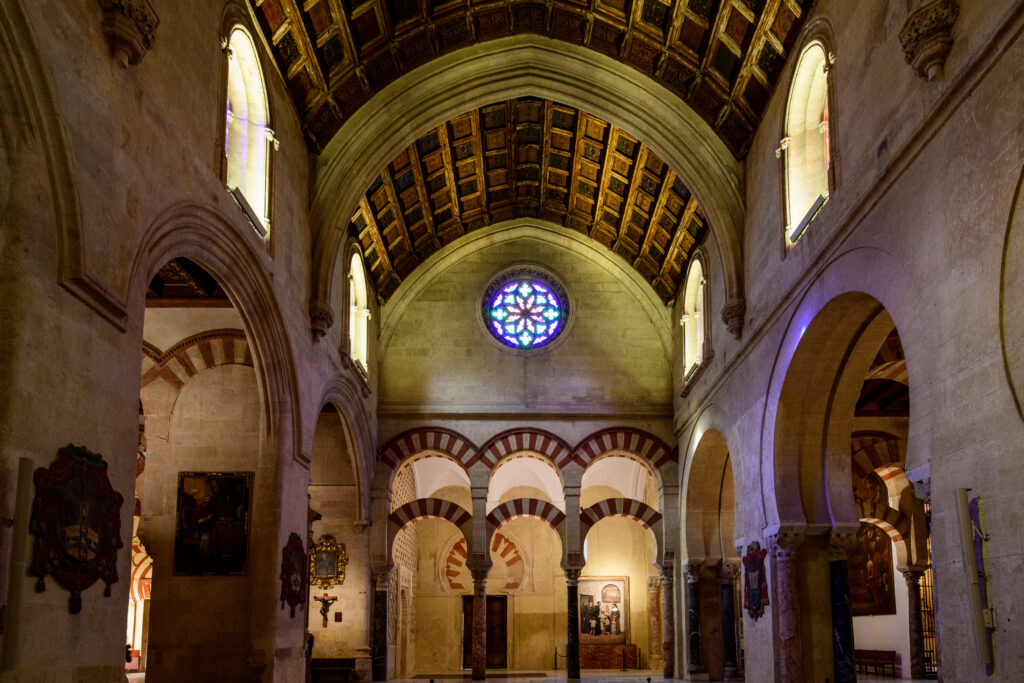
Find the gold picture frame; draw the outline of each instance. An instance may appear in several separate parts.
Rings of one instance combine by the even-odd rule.
[[[318,586],[326,590],[345,581],[345,569],[349,560],[344,543],[338,543],[332,535],[322,535],[311,548],[309,555],[309,586]]]

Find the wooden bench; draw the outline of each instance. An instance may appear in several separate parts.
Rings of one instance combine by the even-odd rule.
[[[355,662],[354,658],[313,658],[311,664],[311,678],[313,683],[350,683],[354,680]]]
[[[897,654],[895,651],[873,650],[864,650],[856,649],[854,653],[855,664],[859,673],[869,673],[869,669],[872,674],[885,676],[890,675],[893,677],[897,677]]]

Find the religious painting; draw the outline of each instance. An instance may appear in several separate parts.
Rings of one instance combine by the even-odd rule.
[[[74,614],[81,612],[81,593],[98,580],[105,582],[104,597],[111,596],[110,585],[118,581],[116,553],[124,545],[120,535],[120,509],[124,497],[112,489],[107,473],[107,464],[98,453],[70,444],[59,450],[56,460],[47,468],[39,468],[34,472],[35,492],[29,528],[34,537],[33,551],[29,574],[37,577],[35,592],[45,591],[45,577],[50,574],[58,584],[70,592],[69,613]]]
[[[287,602],[290,608],[290,618],[294,618],[296,605],[303,609],[306,601],[307,571],[307,558],[303,548],[303,543],[299,534],[292,532],[282,552],[281,587],[280,599],[282,610]]]
[[[765,608],[769,603],[769,594],[765,566],[766,550],[761,548],[759,542],[752,542],[747,546],[746,553],[742,559],[744,570],[744,607],[753,620],[757,620],[763,615]]]
[[[332,535],[322,535],[310,550],[309,563],[309,581],[311,585],[327,589],[344,582],[345,578],[345,570],[349,560],[344,543],[338,543]]]
[[[629,577],[581,577],[578,583],[579,605],[580,639],[581,644],[624,644],[629,642]]]
[[[242,575],[246,573],[250,497],[252,473],[179,472],[174,561],[174,575],[201,575],[205,574]]]
[[[896,615],[895,600],[893,562],[890,537],[881,529],[871,524],[863,523],[848,552],[850,583],[851,609],[853,616],[884,615]]]

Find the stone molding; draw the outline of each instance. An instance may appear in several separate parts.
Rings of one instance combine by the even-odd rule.
[[[959,5],[957,0],[932,0],[923,4],[909,15],[900,32],[899,38],[905,54],[906,62],[911,65],[917,75],[929,81],[941,78],[945,60],[952,46],[952,29],[959,15]]]
[[[153,46],[159,19],[149,0],[99,0],[103,11],[102,30],[110,45],[113,56],[124,66],[139,64],[145,55]]]
[[[721,316],[723,321],[726,325],[729,332],[737,339],[741,337],[746,309],[745,298],[734,298],[726,302],[721,311]]]
[[[329,328],[333,326],[334,320],[333,312],[328,304],[318,300],[310,302],[309,310],[311,325],[311,330],[314,341],[324,336]]]

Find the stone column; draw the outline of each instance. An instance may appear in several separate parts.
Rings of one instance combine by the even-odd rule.
[[[578,587],[578,582],[581,570],[577,568],[569,568],[564,570],[566,578],[568,599],[567,608],[567,665],[567,679],[572,680],[580,680],[580,662],[579,649],[580,633]]]
[[[803,683],[802,657],[800,631],[800,607],[798,589],[797,558],[799,545],[803,538],[801,534],[781,533],[767,539],[775,567],[775,592],[773,597],[776,607],[777,622],[776,635],[778,639],[778,680],[788,683]]]
[[[735,604],[735,586],[736,580],[740,573],[740,568],[738,564],[723,561],[720,574],[721,584],[722,629],[723,639],[724,681],[740,680],[738,661],[738,649]]]
[[[830,578],[833,638],[834,668],[833,672],[835,683],[855,683],[857,679],[854,658],[854,639],[850,591],[849,571],[847,558],[848,548],[853,536],[849,534],[832,534],[829,545]]]
[[[374,681],[388,680],[388,647],[389,637],[388,610],[393,570],[392,566],[374,568],[373,574],[375,587],[372,616],[371,665],[372,677]]]
[[[699,576],[702,564],[695,562],[687,562],[683,569],[687,584],[686,608],[687,612],[687,648],[689,659],[687,670],[689,674],[703,673],[705,669],[702,659],[702,641],[700,611]]]
[[[674,678],[674,630],[673,607],[673,568],[671,564],[660,568],[660,572],[662,584],[662,639],[663,677],[667,679]]]
[[[658,640],[661,628],[661,603],[660,596],[661,580],[659,576],[647,576],[649,631],[649,657],[648,668],[657,668],[661,663],[661,650]]]
[[[924,652],[924,640],[921,610],[921,593],[920,580],[923,575],[922,571],[910,569],[903,572],[908,589],[908,597],[911,677],[915,679],[925,679]]]
[[[487,637],[486,610],[486,580],[488,572],[488,568],[475,568],[471,570],[474,583],[473,608],[473,628],[471,657],[472,655],[472,680],[482,680],[486,678]]]

